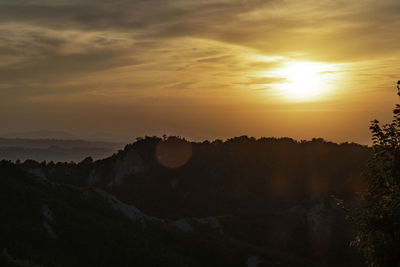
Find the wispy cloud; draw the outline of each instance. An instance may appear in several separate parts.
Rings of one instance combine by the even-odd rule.
[[[393,80],[397,64],[392,60],[400,55],[400,43],[398,38],[400,1],[396,0],[374,1],[370,0],[346,1],[288,0],[284,1],[272,0],[60,0],[1,0],[0,8],[0,103],[17,106],[30,101],[34,103],[69,100],[90,103],[135,101],[154,96],[167,98],[175,96],[188,99],[197,97],[226,99],[235,96],[242,100],[255,86],[281,82],[281,78],[265,78],[255,77],[254,72],[276,68],[282,60],[328,61],[353,65],[345,70],[361,77],[367,73],[383,73]],[[350,81],[347,86],[357,86],[370,80],[362,78]],[[374,67],[367,70],[355,68],[361,65]],[[393,64],[391,68],[384,67],[388,64]],[[176,101],[170,105],[179,105]]]

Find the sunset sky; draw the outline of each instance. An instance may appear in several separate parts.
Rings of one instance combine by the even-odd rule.
[[[320,137],[336,142],[351,141],[367,144],[370,138],[368,127],[371,120],[376,118],[384,122],[391,119],[393,106],[399,101],[395,86],[400,77],[400,0],[366,1],[288,0],[284,1],[264,0],[0,0],[0,133],[45,130],[67,131],[84,137],[101,132],[132,138],[147,135],[179,135],[195,140],[226,138],[238,135],[292,137],[299,140]]]

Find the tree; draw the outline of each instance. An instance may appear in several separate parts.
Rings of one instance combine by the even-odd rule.
[[[349,217],[354,226],[356,233],[355,239],[350,244],[357,248],[364,256],[369,266],[400,266],[400,160],[400,105],[396,105],[394,112],[394,118],[391,123],[381,126],[377,120],[372,121],[371,128],[374,154],[368,163],[365,175],[367,185],[366,189],[356,207],[350,209]]]

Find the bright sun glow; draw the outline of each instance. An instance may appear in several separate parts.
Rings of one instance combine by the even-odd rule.
[[[295,101],[307,101],[319,99],[327,95],[327,94],[332,88],[332,80],[333,76],[338,69],[337,65],[315,62],[287,62],[283,67],[278,69],[272,73],[273,76],[284,79],[283,82],[274,85],[275,88],[278,94]]]

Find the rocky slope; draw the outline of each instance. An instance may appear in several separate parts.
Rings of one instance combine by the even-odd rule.
[[[220,234],[215,235],[213,228],[218,227],[216,221],[208,218],[195,220],[186,224],[192,228],[182,230],[178,222],[146,215],[134,206],[123,203],[114,196],[97,188],[89,187],[81,188],[65,185],[37,178],[9,162],[0,162],[0,214],[1,218],[0,231],[0,263],[6,266],[171,266],[246,266],[250,256],[255,254],[260,263],[256,265],[285,263],[295,264],[295,260],[280,259],[278,255],[268,255],[248,245],[233,242]]]

